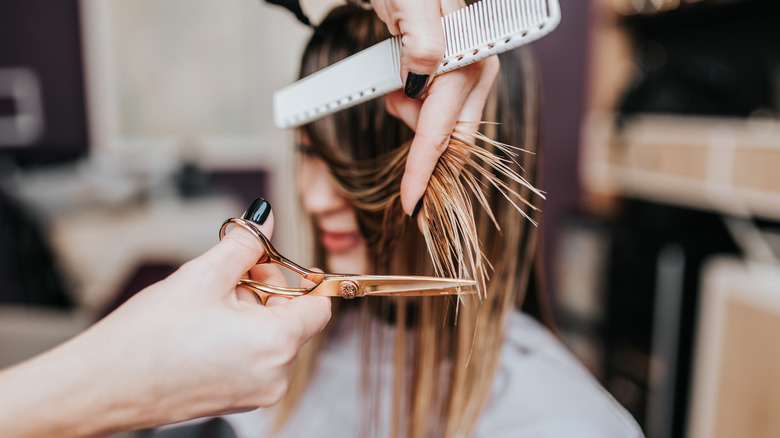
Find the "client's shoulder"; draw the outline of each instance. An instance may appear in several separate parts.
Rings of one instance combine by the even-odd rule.
[[[490,402],[486,408],[477,431],[477,436],[492,437],[508,436],[563,437],[642,437],[641,430],[631,415],[605,390],[556,337],[534,319],[524,314],[514,313],[509,316],[506,336]]]

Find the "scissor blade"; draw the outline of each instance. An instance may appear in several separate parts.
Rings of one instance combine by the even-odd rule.
[[[310,295],[352,298],[367,296],[411,296],[450,295],[472,293],[476,293],[476,282],[472,280],[445,278],[413,276],[338,275],[328,274],[322,283],[315,286],[309,293]]]
[[[360,276],[356,281],[363,295],[384,296],[390,295],[395,296],[417,296],[440,295],[449,295],[476,292],[476,282],[472,280],[445,278],[410,276]]]

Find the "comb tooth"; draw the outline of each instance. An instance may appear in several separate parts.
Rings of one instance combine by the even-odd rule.
[[[534,0],[530,2],[529,7],[529,19],[530,17],[529,27],[533,27],[537,25],[538,21],[539,14],[538,13],[538,0]]]
[[[539,23],[540,13],[540,0],[532,0],[530,3],[530,13],[529,15],[531,23],[530,22],[531,26],[535,27]]]
[[[458,40],[457,21],[457,13],[453,13],[449,15],[450,17],[450,36],[451,46],[450,55],[454,55],[457,51]]]
[[[489,25],[491,30],[491,42],[498,38],[499,34],[500,17],[498,13],[498,8],[497,1],[493,0],[489,5],[490,13],[490,21]]]
[[[471,49],[476,49],[478,45],[482,38],[481,23],[479,12],[479,2],[471,5],[472,6],[471,15],[472,15],[473,31],[474,32],[473,37],[474,42]]]
[[[484,37],[483,43],[492,38],[491,28],[490,23],[491,23],[490,10],[490,1],[486,1],[481,3],[480,14],[482,22],[483,30],[483,39]]]
[[[530,30],[533,27],[537,25],[539,18],[538,14],[538,10],[539,0],[535,0],[528,2],[527,9],[527,14],[528,16],[526,29]]]
[[[501,24],[502,18],[501,20],[500,5],[500,0],[493,1],[491,6],[492,12],[493,18],[492,16],[493,21],[491,24],[493,34],[492,39],[494,40],[500,37],[501,29]]]
[[[484,12],[482,3],[476,3],[474,11],[477,33],[476,37],[478,45],[483,43],[486,37],[485,26],[485,18],[483,14]]]
[[[465,9],[460,9],[458,18],[459,32],[459,45],[457,53],[462,53],[466,47],[465,20]]]
[[[495,1],[490,1],[489,5],[489,11],[490,19],[488,22],[490,33],[489,37],[491,41],[497,38],[496,24],[498,20],[497,21],[496,6]]]
[[[458,18],[457,14],[453,14],[451,17],[451,34],[452,48],[451,55],[458,53],[459,41],[459,33],[458,22],[457,18]]]
[[[477,30],[475,20],[474,11],[474,7],[468,7],[467,11],[469,26],[469,48],[473,48],[476,44],[477,38]]]
[[[475,6],[471,10],[472,21],[474,22],[474,49],[478,48],[479,44],[483,39],[482,30],[482,18],[479,13],[481,8],[479,7],[479,3],[475,3],[471,6]]]
[[[447,57],[451,56],[454,52],[453,27],[453,14],[449,14],[444,17],[445,36],[446,40],[446,45],[445,56]]]
[[[460,53],[462,53],[471,45],[470,24],[469,22],[470,16],[468,8],[463,8],[462,21],[463,44]]]
[[[484,41],[487,36],[485,25],[484,4],[480,1],[477,5],[477,14],[479,26],[479,40]]]
[[[463,11],[462,19],[463,29],[463,46],[461,50],[461,53],[467,50],[471,45],[471,28],[469,20],[470,20],[470,15],[469,11],[466,7]]]
[[[496,0],[491,3],[492,24],[491,22],[492,34],[492,40],[495,40],[500,37],[501,16],[500,13],[500,0]]]
[[[521,29],[523,30],[527,30],[531,27],[531,23],[534,21],[533,14],[530,10],[533,8],[533,4],[534,0],[529,1],[523,1],[521,7],[522,5],[522,11],[521,11],[523,19],[522,18]]]
[[[518,8],[520,2],[512,1],[509,6],[510,10],[509,23],[509,27],[508,31],[511,33],[514,33],[518,26],[519,19]]]
[[[534,14],[530,17],[532,17],[533,23],[529,23],[529,26],[537,27],[543,20],[542,16],[543,12],[542,11],[544,7],[543,4],[546,0],[534,0]]]
[[[534,22],[534,26],[538,26],[539,24],[543,22],[543,5],[541,0],[536,0],[534,3],[534,16],[533,14]]]
[[[517,22],[517,28],[514,32],[521,32],[524,26],[528,20],[528,16],[523,9],[523,4],[528,4],[528,0],[523,0],[517,7],[517,12],[519,15]]]
[[[450,32],[450,39],[452,43],[452,49],[449,55],[453,55],[457,52],[458,42],[458,36],[459,36],[456,17],[454,14],[450,18],[450,23],[451,27]]]
[[[459,39],[460,39],[459,19],[459,15],[457,12],[452,14],[452,42],[453,40],[452,53],[453,55],[457,53],[459,49],[460,43]]]
[[[456,12],[452,15],[453,29],[452,28],[453,36],[453,48],[452,53],[453,55],[459,52],[460,44],[460,27],[459,18],[460,14]]]
[[[498,25],[498,38],[502,37],[506,34],[505,23],[506,17],[505,10],[505,6],[506,0],[498,0],[497,3],[497,7],[498,17],[497,21]]]
[[[505,22],[505,26],[504,35],[508,35],[512,30],[512,7],[514,6],[513,2],[509,1],[505,1],[505,16],[504,20]]]
[[[520,13],[522,18],[522,22],[518,30],[526,31],[530,28],[535,20],[535,15],[533,11],[535,7],[539,0],[524,0],[521,5]]]
[[[491,13],[490,7],[490,3],[488,3],[483,5],[483,22],[485,34],[485,42],[492,40],[492,28],[491,24],[492,22],[490,17]]]
[[[441,18],[443,22],[443,28],[445,39],[445,53],[444,57],[446,58],[450,56],[452,52],[451,49],[451,33],[450,18],[449,14]]]

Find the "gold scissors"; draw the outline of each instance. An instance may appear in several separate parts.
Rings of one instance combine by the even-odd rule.
[[[223,223],[219,233],[221,241],[231,224],[243,227],[252,233],[261,243],[265,251],[256,264],[274,264],[282,266],[316,284],[310,288],[296,288],[276,286],[245,278],[240,279],[238,284],[252,290],[264,304],[269,296],[274,295],[293,297],[308,295],[339,297],[350,299],[367,296],[420,296],[453,295],[476,292],[476,282],[472,280],[416,276],[408,276],[341,274],[330,274],[317,272],[301,267],[280,254],[271,244],[269,240],[260,230],[257,224],[244,218],[230,218]]]

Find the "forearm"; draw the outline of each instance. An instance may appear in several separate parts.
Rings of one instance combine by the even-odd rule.
[[[132,388],[141,368],[137,363],[128,363],[127,356],[121,362],[115,348],[98,341],[101,334],[88,332],[28,361],[0,372],[0,436],[27,437],[53,436],[66,437],[105,436],[117,431],[138,428],[157,421],[153,406],[138,399],[139,394],[152,396],[147,392]]]
[[[75,338],[31,360],[0,372],[0,437],[74,437],[105,436],[120,431],[147,428],[200,417],[248,410],[277,403],[287,389],[292,363],[301,345],[324,327],[330,315],[330,300],[325,297],[304,297],[258,306],[251,292],[235,290],[238,279],[255,265],[262,252],[262,246],[252,234],[238,227],[210,251],[181,267],[176,273],[138,293],[108,316]],[[256,280],[284,282],[281,271],[257,273]],[[271,214],[260,230],[270,237],[274,228]]]

